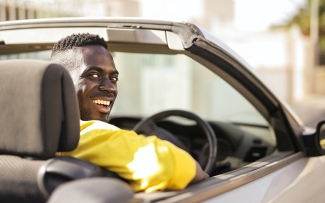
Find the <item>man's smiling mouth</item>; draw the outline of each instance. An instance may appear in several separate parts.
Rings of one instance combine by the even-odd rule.
[[[93,100],[93,102],[99,105],[109,106],[110,105],[110,101],[98,100]]]
[[[110,103],[112,102],[108,101],[102,100],[96,99],[98,100],[93,100],[93,101],[99,109],[100,111],[104,113],[108,113],[110,110]]]

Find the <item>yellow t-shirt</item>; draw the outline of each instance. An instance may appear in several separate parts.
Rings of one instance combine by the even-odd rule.
[[[167,141],[161,140],[154,136],[150,136],[146,137],[139,135],[132,131],[124,130],[110,124],[104,122],[91,120],[93,121],[81,121],[80,126],[80,140],[77,148],[70,152],[57,153],[61,156],[70,156],[85,160],[106,168],[124,178],[130,181],[132,188],[136,191],[141,191],[150,192],[167,189],[177,190],[184,189],[194,177],[196,173],[196,167],[195,160],[186,152]]]

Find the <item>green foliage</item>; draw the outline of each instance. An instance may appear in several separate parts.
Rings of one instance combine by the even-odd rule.
[[[311,18],[312,1],[315,1],[313,0],[308,0],[305,7],[299,9],[297,13],[290,19],[284,27],[288,28],[294,25],[298,25],[303,35],[308,36],[310,35],[310,30],[311,22],[310,18]],[[319,25],[318,23],[319,37],[319,42],[322,48],[325,49],[325,0],[319,0],[318,11]]]
[[[308,3],[306,3],[306,6],[300,9],[299,10],[288,22],[285,27],[289,27],[295,24],[299,26],[301,31],[303,35],[310,35],[310,27],[311,7],[311,2],[314,0],[308,0]],[[325,36],[325,0],[319,0],[318,10],[319,24],[319,32],[320,36]]]

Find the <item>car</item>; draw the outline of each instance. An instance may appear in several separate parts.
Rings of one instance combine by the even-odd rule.
[[[1,130],[0,137],[0,202],[9,202],[95,202],[101,199],[105,202],[277,202],[323,202],[324,198],[325,178],[323,174],[325,167],[324,121],[315,124],[315,128],[306,127],[288,105],[249,64],[225,44],[207,31],[193,23],[136,18],[108,18],[57,18],[9,21],[0,23],[0,66],[1,94],[0,103],[3,107],[0,126]],[[88,162],[68,157],[55,157],[56,150],[73,150],[78,143],[79,123],[77,104],[71,80],[64,68],[49,62],[52,45],[62,38],[75,33],[86,33],[97,34],[104,38],[113,57],[119,73],[119,95],[108,121],[121,128],[135,131],[146,135],[155,134],[166,137],[190,153],[211,177],[205,180],[191,185],[180,191],[161,191],[150,193],[139,192],[135,194],[126,182],[114,174]]]

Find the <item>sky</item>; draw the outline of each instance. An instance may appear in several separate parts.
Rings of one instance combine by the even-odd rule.
[[[199,16],[203,13],[202,8],[203,5],[201,0],[139,0],[141,3],[142,7],[142,11],[141,15],[142,17],[159,19],[175,21],[187,21],[192,17]]]
[[[234,2],[234,24],[239,30],[252,31],[263,31],[273,24],[277,24],[282,22],[295,13],[298,9],[304,5],[307,0],[231,0]],[[149,18],[163,19],[175,21],[191,21],[191,19],[201,16],[205,12],[204,9],[203,0],[138,0],[143,7],[141,16]],[[54,2],[57,0],[19,0],[22,1],[49,2]],[[102,0],[92,1],[97,2],[103,2]],[[223,0],[226,1],[232,1],[230,0]],[[1,2],[6,0],[0,0]],[[105,2],[109,4],[109,1]]]
[[[233,0],[234,4],[234,23],[239,30],[252,31],[261,31],[266,29],[273,24],[282,22],[292,16],[298,9],[304,5],[307,0]],[[144,17],[162,19],[177,21],[187,21],[194,17],[200,16],[204,12],[202,0],[139,0],[144,8],[142,15]],[[230,0],[223,0],[228,1]]]
[[[235,24],[240,30],[255,31],[261,31],[266,29],[273,24],[278,24],[282,22],[287,19],[291,16],[301,7],[305,4],[306,0],[234,0],[235,4]]]

